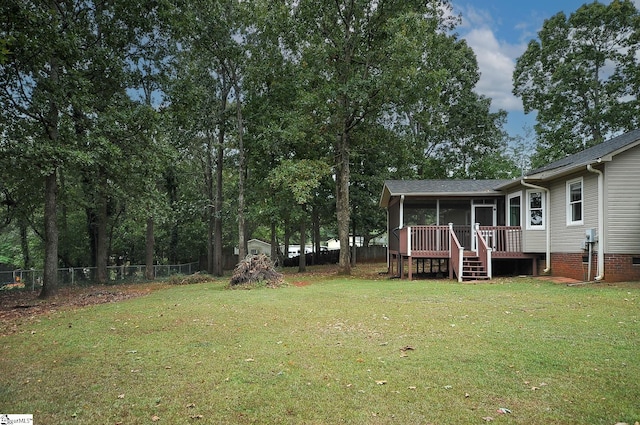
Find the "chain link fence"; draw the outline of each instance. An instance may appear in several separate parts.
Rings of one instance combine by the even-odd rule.
[[[43,270],[29,270],[0,271],[0,288],[12,285],[28,288],[34,290],[42,286]],[[146,282],[145,273],[146,269],[146,265],[125,265],[121,266],[107,266],[107,284],[118,284],[123,283]],[[78,286],[94,284],[96,280],[97,267],[78,267],[76,268],[64,268],[58,269],[58,284],[61,286]],[[195,262],[186,264],[172,265],[154,265],[154,279],[162,279],[176,274],[189,275],[199,271],[199,264]]]

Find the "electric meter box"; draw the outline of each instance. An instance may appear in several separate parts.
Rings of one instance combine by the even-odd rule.
[[[596,242],[596,229],[594,228],[589,228],[591,229],[586,229],[585,234],[586,241],[589,243],[593,243]]]

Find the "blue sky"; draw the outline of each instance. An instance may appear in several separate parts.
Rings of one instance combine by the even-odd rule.
[[[476,54],[481,74],[481,78],[476,89],[480,93],[492,99],[492,110],[503,109],[508,112],[508,121],[505,128],[511,135],[524,134],[523,127],[528,126],[532,128],[536,117],[532,114],[524,115],[521,100],[512,95],[512,74],[517,58],[523,54],[529,41],[535,39],[545,20],[562,11],[568,16],[583,4],[592,2],[592,0],[540,0],[532,1],[510,0],[452,0],[454,11],[462,16],[462,23],[457,29],[458,34],[472,47]],[[634,5],[640,8],[640,0],[633,0]],[[600,0],[601,3],[609,4],[611,0]]]

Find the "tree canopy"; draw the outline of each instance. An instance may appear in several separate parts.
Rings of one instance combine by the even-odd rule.
[[[341,270],[349,273],[349,231],[361,232],[368,240],[384,231],[384,212],[376,208],[384,178],[501,178],[516,168],[505,152],[504,111],[490,112],[490,100],[473,92],[480,75],[471,48],[454,33],[457,22],[447,1],[352,0],[342,1],[240,2],[236,0],[141,2],[48,1],[19,0],[3,5],[0,32],[0,116],[0,232],[16,245],[0,244],[0,255],[23,267],[45,266],[43,297],[55,292],[57,266],[97,266],[96,280],[106,279],[106,266],[117,258],[133,262],[197,261],[204,256],[208,272],[222,274],[222,253],[244,245],[245,239],[259,235],[278,245],[296,233],[305,242],[309,222],[313,241],[337,236],[341,243]],[[501,167],[490,167],[489,156],[500,160]]]
[[[518,59],[513,76],[514,86],[513,93],[522,99],[525,112],[537,111],[535,128],[539,142],[534,162],[538,165],[560,158],[601,142],[609,135],[637,128],[640,123],[640,101],[638,87],[640,76],[640,14],[631,0],[613,0],[608,6],[596,1],[582,6],[568,16],[561,12],[546,20],[536,39],[530,42],[524,54]]]

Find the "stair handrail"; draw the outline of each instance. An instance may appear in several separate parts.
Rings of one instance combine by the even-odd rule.
[[[492,249],[488,245],[482,233],[479,229],[480,225],[476,222],[475,227],[476,247],[479,260],[486,271],[488,279],[492,279],[492,268],[491,270],[492,263],[491,259]]]
[[[460,244],[458,239],[453,229],[453,224],[449,223],[450,242],[449,246],[450,270],[450,280],[453,276],[454,271],[458,281],[458,282],[462,282],[463,259],[464,255],[464,248]]]

